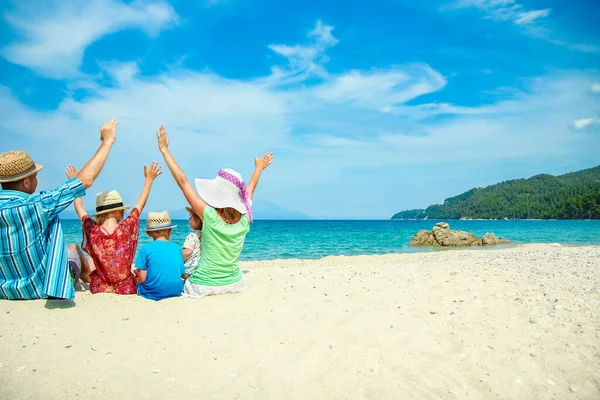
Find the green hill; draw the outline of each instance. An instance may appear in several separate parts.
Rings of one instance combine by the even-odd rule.
[[[424,209],[416,209],[403,211],[394,215],[391,219],[546,219],[600,219],[600,166],[558,176],[543,174],[534,176],[528,179],[519,179],[502,182],[483,188],[475,188],[455,197],[446,199],[442,205],[432,205]]]

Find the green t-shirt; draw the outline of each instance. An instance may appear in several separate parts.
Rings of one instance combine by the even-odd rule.
[[[210,286],[220,286],[238,282],[242,277],[242,273],[238,265],[239,258],[243,247],[246,235],[249,231],[250,224],[245,213],[236,224],[227,224],[220,217],[215,209],[207,205],[204,210],[202,234],[202,251],[198,266],[189,279],[194,284]]]

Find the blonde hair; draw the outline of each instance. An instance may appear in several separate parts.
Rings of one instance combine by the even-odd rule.
[[[116,210],[118,211],[113,211],[97,215],[95,220],[96,224],[96,225],[100,226],[104,224],[105,221],[112,217],[116,219],[119,222],[123,219],[124,215],[124,211],[122,210]]]
[[[152,231],[146,231],[147,234],[154,240],[162,236],[167,237],[165,238],[170,239],[170,234],[171,236],[172,229],[168,228],[170,229],[163,229]]]
[[[225,208],[216,208],[216,210],[219,215],[223,220],[226,223],[230,224],[234,224],[240,221],[242,215],[240,212],[233,208],[229,207]]]

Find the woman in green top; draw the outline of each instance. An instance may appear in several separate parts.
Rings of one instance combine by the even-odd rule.
[[[165,129],[162,125],[157,135],[159,148],[170,171],[194,212],[202,218],[202,250],[198,266],[185,282],[184,293],[190,297],[199,298],[209,295],[238,292],[247,289],[247,283],[238,265],[239,258],[252,220],[252,199],[262,171],[273,162],[273,153],[268,153],[260,159],[255,158],[255,170],[246,188],[240,174],[230,169],[221,169],[214,180],[195,179],[197,193],[169,151],[169,142]]]

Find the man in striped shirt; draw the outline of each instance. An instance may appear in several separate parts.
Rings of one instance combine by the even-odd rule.
[[[85,190],[91,186],[101,171],[116,137],[116,127],[118,123],[114,118],[101,127],[101,144],[96,153],[74,178],[53,190],[35,193],[38,184],[37,174],[43,167],[36,163],[24,152],[9,152],[0,154],[0,182],[2,186],[0,193],[0,299],[37,299],[50,297],[68,299],[74,299],[75,291],[70,277],[67,253],[60,221],[58,214],[72,203],[74,199],[85,195]]]

